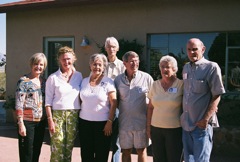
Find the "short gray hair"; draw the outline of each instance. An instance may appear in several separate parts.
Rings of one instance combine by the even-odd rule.
[[[108,65],[108,61],[106,56],[103,54],[95,53],[97,54],[94,54],[90,56],[89,65],[90,65],[96,61],[96,60],[101,59],[103,61],[104,71],[107,65]]]
[[[128,62],[128,58],[131,56],[138,57],[139,59],[139,55],[135,52],[133,51],[129,51],[127,52],[123,55],[122,59],[124,62]]]
[[[105,44],[105,47],[106,49],[111,42],[115,44],[118,49],[119,49],[119,44],[116,38],[114,37],[110,37],[106,38]]]
[[[171,64],[174,72],[177,73],[178,69],[177,61],[174,57],[167,55],[165,56],[164,56],[160,59],[159,64],[159,69],[161,69],[160,64],[163,62],[167,62]]]

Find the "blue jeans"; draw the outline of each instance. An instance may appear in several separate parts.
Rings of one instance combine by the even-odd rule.
[[[184,161],[187,162],[209,162],[212,148],[213,143],[212,139],[213,133],[213,129],[211,125],[207,125],[209,126],[205,129],[202,129],[198,127],[197,127],[192,131],[187,131],[183,130],[183,138],[184,156]]]
[[[120,162],[121,148],[120,149],[119,139],[118,132],[119,134],[118,127],[119,129],[118,124],[118,118],[116,118],[113,123],[113,130],[111,142],[112,154],[112,158],[111,162]]]

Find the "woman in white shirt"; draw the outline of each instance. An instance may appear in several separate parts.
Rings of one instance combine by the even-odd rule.
[[[149,92],[148,96],[150,100],[148,105],[147,122],[147,130],[148,136],[152,141],[152,150],[154,162],[176,162],[180,161],[182,150],[182,129],[180,123],[180,117],[182,110],[183,83],[184,82],[176,77],[176,73],[178,69],[177,62],[175,58],[167,55],[168,56],[164,56],[160,59],[159,66],[162,78],[154,82]]]
[[[82,162],[94,162],[92,161],[101,162],[107,162],[110,148],[112,129],[112,124],[116,108],[116,90],[114,84],[114,82],[103,74],[105,69],[107,65],[107,59],[105,55],[101,54],[94,54],[90,57],[89,66],[90,64],[91,73],[89,77],[83,79],[81,86],[80,95],[81,101],[82,101],[81,105],[80,120],[80,132],[81,154]]]
[[[74,141],[76,137],[77,133],[78,122],[78,118],[80,107],[80,103],[79,94],[80,86],[82,79],[82,75],[80,72],[76,71],[73,65],[76,60],[76,56],[72,48],[67,47],[63,47],[59,49],[57,56],[58,62],[60,67],[59,70],[49,76],[46,83],[46,101],[45,106],[48,119],[48,125],[51,137],[51,161],[71,161],[72,150],[74,145]]]

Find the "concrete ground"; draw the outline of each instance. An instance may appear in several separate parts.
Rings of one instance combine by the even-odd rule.
[[[12,124],[8,124],[4,123],[4,124],[0,122],[0,162],[15,162],[19,161],[18,150],[17,137],[17,133],[16,126]],[[45,135],[39,162],[49,162],[50,160],[50,153],[49,138],[49,134],[47,129]],[[229,157],[216,155],[212,155],[210,162],[240,162],[240,157]],[[76,142],[72,155],[72,162],[81,162],[80,153],[80,147],[79,142],[77,139]],[[151,154],[151,150],[152,149],[148,148],[148,157],[147,162],[153,162],[153,160]],[[137,162],[137,157],[135,153],[133,153],[132,156],[132,162]],[[111,153],[110,151],[109,158],[110,159],[111,157]],[[107,161],[110,162],[110,161],[111,160]]]
[[[17,131],[16,128],[17,127],[12,124],[4,124],[0,123],[0,162],[17,162],[19,161],[18,148]],[[45,136],[42,148],[39,162],[49,162],[50,160],[50,154],[49,135],[47,128],[46,131]],[[73,150],[72,157],[72,162],[81,162],[80,153],[80,149],[79,142],[77,139],[76,142],[75,146]],[[137,162],[137,158],[136,154],[132,154],[132,162]],[[152,162],[152,156],[148,156],[148,162]],[[109,154],[109,162],[111,161],[111,151]]]

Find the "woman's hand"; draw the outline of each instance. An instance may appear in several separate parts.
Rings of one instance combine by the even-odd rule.
[[[112,132],[112,121],[108,121],[106,122],[103,132],[104,130],[104,135],[107,136],[111,136]]]
[[[150,98],[149,101],[149,102],[147,110],[147,121],[146,132],[149,139],[151,139],[151,123],[152,117],[154,106],[153,107],[152,102]]]
[[[55,132],[55,124],[52,118],[48,118],[48,125],[50,134],[56,133]]]
[[[54,132],[55,134],[55,124],[52,117],[52,107],[50,106],[46,106],[46,111],[48,123],[48,126],[50,134],[51,136]]]
[[[18,125],[19,129],[19,133],[22,137],[26,136],[26,128],[23,122],[19,124]]]

